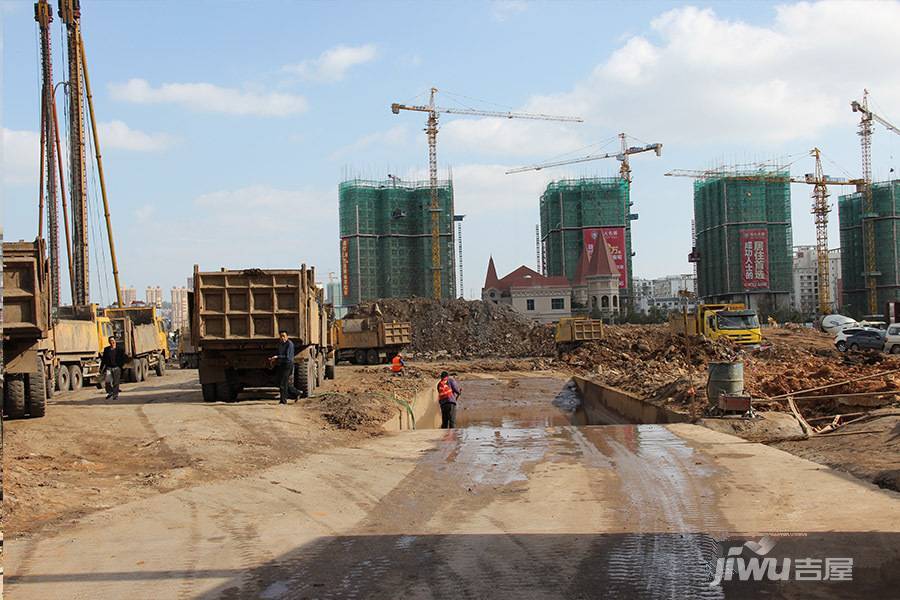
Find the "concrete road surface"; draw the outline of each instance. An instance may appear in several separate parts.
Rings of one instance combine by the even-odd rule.
[[[891,597],[900,583],[900,497],[780,451],[692,425],[527,426],[498,427],[479,417],[468,427],[452,431],[420,430],[367,440],[355,447],[333,448],[238,479],[194,486],[95,513],[68,529],[8,543],[6,565],[7,591],[11,599],[106,598],[667,598],[779,597],[804,598]]]

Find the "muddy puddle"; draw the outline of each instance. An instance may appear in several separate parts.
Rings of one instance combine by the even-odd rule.
[[[577,424],[581,399],[573,382],[555,378],[481,379],[459,380],[463,391],[457,405],[456,428],[477,427],[506,428],[538,428]]]

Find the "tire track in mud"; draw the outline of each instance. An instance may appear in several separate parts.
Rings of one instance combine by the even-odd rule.
[[[187,498],[181,498],[188,510],[190,517],[189,531],[187,544],[179,554],[185,558],[182,568],[184,574],[177,596],[179,600],[187,600],[195,596],[196,572],[199,554],[198,549],[201,542],[201,529],[199,525],[199,516],[196,502]]]

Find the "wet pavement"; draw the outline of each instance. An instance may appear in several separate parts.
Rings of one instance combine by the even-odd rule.
[[[8,571],[16,598],[80,597],[281,598],[610,598],[891,597],[900,581],[900,495],[880,490],[777,450],[692,425],[639,425],[578,426],[579,400],[564,380],[523,377],[513,382],[487,379],[463,381],[457,429],[415,431],[371,440],[357,448],[335,449],[268,470],[258,477],[196,487],[109,511],[86,520],[68,533],[28,543],[26,560],[14,560]],[[819,580],[798,577],[819,572]],[[846,559],[853,560],[847,582]]]

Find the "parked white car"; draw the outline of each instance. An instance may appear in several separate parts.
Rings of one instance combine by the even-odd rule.
[[[836,349],[842,352],[846,351],[848,347],[847,339],[851,336],[862,331],[882,331],[871,327],[855,326],[853,327],[849,327],[842,330],[835,335],[834,342]]]
[[[893,354],[900,354],[900,323],[895,323],[890,325],[889,324],[885,338],[884,351]]]

